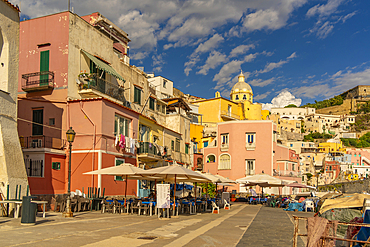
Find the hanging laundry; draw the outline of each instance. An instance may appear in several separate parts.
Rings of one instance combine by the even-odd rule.
[[[149,143],[149,148],[152,148],[152,143]]]
[[[135,152],[135,139],[131,139],[130,153],[134,154]]]
[[[161,156],[164,156],[164,147],[163,146],[159,146],[159,151],[160,149]]]
[[[120,141],[119,144],[120,148],[124,148],[125,146],[125,139],[123,135],[121,133],[120,137]]]
[[[116,135],[115,140],[115,146],[117,147],[119,144],[119,135]]]
[[[130,145],[131,139],[130,137],[126,137],[126,141],[125,145],[126,149],[129,149]]]
[[[140,148],[140,144],[138,140],[135,139],[135,144],[136,148]]]

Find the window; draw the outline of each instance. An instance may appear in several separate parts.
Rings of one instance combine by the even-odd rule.
[[[156,110],[159,112],[161,112],[161,105],[159,104],[157,104],[157,106]]]
[[[245,93],[243,96],[243,100],[246,100],[247,98]]]
[[[255,160],[247,160],[249,159],[245,160],[246,162],[246,175],[254,175],[255,173]]]
[[[42,73],[43,72],[49,71],[49,50],[45,51],[41,51],[40,54],[40,73],[41,71],[40,80],[40,86],[47,85],[48,83],[48,74]]]
[[[295,171],[295,164],[292,164],[292,171]]]
[[[51,126],[55,126],[55,118],[49,118],[49,125]]]
[[[223,154],[220,156],[220,160],[218,168],[220,170],[227,169],[231,169],[230,155],[226,154]]]
[[[222,150],[222,149],[226,148],[227,149],[229,145],[228,139],[229,135],[230,134],[221,134],[221,152]]]
[[[33,120],[32,127],[32,134],[33,136],[38,135],[43,135],[43,109],[36,109],[38,110],[33,110],[33,117],[32,122]]]
[[[207,164],[208,163],[210,163],[213,162],[211,163],[215,162],[215,155],[208,155],[206,159]]]
[[[167,80],[163,80],[163,88],[166,88],[167,84]]]
[[[52,162],[52,169],[56,170],[60,170],[61,168],[61,163],[59,162]]]
[[[180,140],[176,138],[176,142],[175,151],[180,152]]]
[[[239,100],[239,96],[237,94],[235,97],[235,100]]]
[[[228,114],[230,115],[231,114],[232,106],[230,105],[228,105]]]
[[[129,128],[131,121],[132,120],[127,119],[116,114],[115,117],[114,135],[116,136],[119,135],[129,136]]]
[[[189,144],[185,144],[185,154],[189,154]]]
[[[141,104],[141,89],[137,87],[134,87],[134,103]]]
[[[171,140],[171,150],[174,150],[174,142],[175,141]]]
[[[115,166],[118,166],[126,162],[125,161],[124,159],[116,158],[115,161]],[[123,181],[123,177],[121,176],[115,176],[115,180],[118,181]]]
[[[203,147],[208,147],[208,141],[204,141],[203,143]]]
[[[150,135],[150,128],[148,126],[142,125],[140,123],[139,128],[139,133],[140,137],[139,140],[143,142],[149,142],[150,140],[149,141]]]
[[[290,144],[290,147],[293,147],[293,144]]]
[[[246,149],[249,150],[254,150],[256,147],[256,134],[254,133],[246,133]]]
[[[150,97],[149,100],[149,107],[151,110],[155,110],[155,99]]]
[[[31,155],[27,155],[27,156],[24,160],[25,165],[28,178],[29,177],[44,177],[44,156],[39,154],[29,154]]]

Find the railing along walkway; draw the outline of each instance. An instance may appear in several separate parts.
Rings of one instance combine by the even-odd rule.
[[[350,247],[352,247],[354,243],[370,244],[370,241],[365,241],[350,239],[339,238],[334,236],[321,236],[320,238],[321,242],[319,246],[328,246],[329,242],[331,242],[327,240],[336,240],[341,241],[350,242]],[[302,217],[294,216],[293,214],[294,224],[294,232],[293,243],[293,247],[298,247],[298,236],[308,237],[308,234],[300,234],[298,230],[299,224],[299,220],[304,220],[306,224],[306,228],[307,230],[308,217]],[[370,224],[360,223],[355,223],[337,222],[338,225],[352,226],[365,227],[370,227]],[[333,221],[328,221],[328,225],[329,224],[333,223]]]

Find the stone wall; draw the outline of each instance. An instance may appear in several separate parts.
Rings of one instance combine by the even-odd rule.
[[[361,193],[365,191],[370,194],[370,179],[366,179],[364,180],[355,181],[349,182],[342,182],[326,185],[320,185],[318,191],[331,191],[335,189],[340,191],[344,193]]]
[[[355,99],[345,99],[342,105],[339,105],[316,110],[316,113],[321,114],[342,115],[349,114],[350,114],[351,111],[356,111],[356,104],[357,104]]]

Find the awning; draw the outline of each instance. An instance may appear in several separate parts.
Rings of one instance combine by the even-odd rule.
[[[107,73],[110,74],[120,80],[124,82],[125,82],[125,79],[120,75],[109,65],[105,63],[99,59],[87,52],[83,50],[81,50],[87,57],[95,63],[97,67],[103,70]]]

